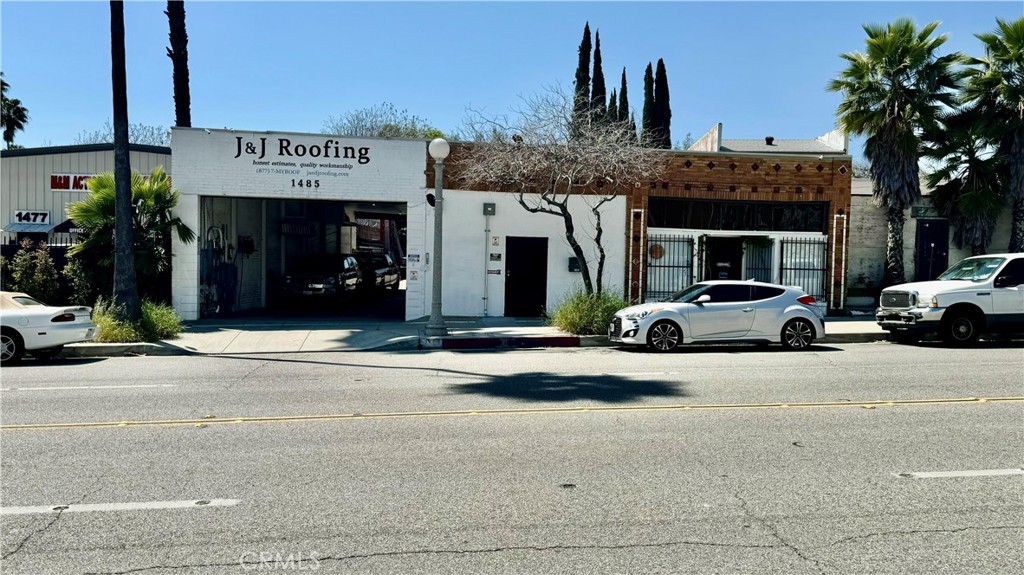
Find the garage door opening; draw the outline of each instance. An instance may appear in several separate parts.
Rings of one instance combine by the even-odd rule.
[[[200,266],[200,318],[248,315],[323,317],[350,317],[405,319],[406,204],[399,203],[311,200],[286,200],[204,197],[201,201]]]

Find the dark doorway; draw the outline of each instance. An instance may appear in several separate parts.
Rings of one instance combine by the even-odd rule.
[[[704,269],[703,280],[713,280],[724,279],[741,280],[742,276],[743,239],[736,237],[706,237],[705,242],[706,255],[704,261]]]
[[[949,221],[944,219],[923,220],[917,222],[916,238],[915,281],[931,281],[948,268],[948,249]]]
[[[523,237],[507,237],[506,258],[505,302],[504,315],[508,317],[534,317],[543,316],[545,312],[547,288],[547,238]]]

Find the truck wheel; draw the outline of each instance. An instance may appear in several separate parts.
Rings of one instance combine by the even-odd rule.
[[[948,344],[962,346],[972,344],[977,341],[980,335],[981,321],[976,315],[963,312],[957,312],[944,320],[942,328],[942,338]]]

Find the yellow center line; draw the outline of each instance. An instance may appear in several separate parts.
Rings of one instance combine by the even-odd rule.
[[[940,398],[932,399],[848,401],[770,403],[704,404],[550,407],[391,412],[375,413],[353,413],[285,416],[222,417],[187,419],[106,421],[102,422],[59,422],[32,424],[16,424],[0,425],[1,430],[140,427],[193,425],[201,426],[224,424],[323,421],[351,421],[358,420],[503,415],[588,413],[601,412],[707,410],[768,409],[819,408],[837,407],[874,409],[878,407],[917,406],[947,404],[972,404],[1024,402],[1024,397],[1018,396],[1003,397]]]

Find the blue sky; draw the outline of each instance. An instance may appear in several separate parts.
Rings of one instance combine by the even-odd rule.
[[[520,99],[557,83],[571,89],[584,22],[599,33],[609,92],[626,68],[630,101],[639,118],[645,65],[665,59],[673,108],[673,140],[681,140],[688,131],[696,138],[720,121],[726,138],[813,138],[832,129],[840,95],[826,92],[825,85],[843,66],[839,53],[864,50],[863,22],[883,23],[904,15],[919,23],[942,21],[939,31],[948,35],[947,49],[982,54],[974,34],[994,30],[996,18],[1014,19],[1024,15],[1023,2],[931,2],[391,2],[186,2],[193,126],[255,130],[319,132],[328,117],[388,101],[446,131],[461,127],[468,106],[496,116],[521,103]],[[98,130],[112,116],[108,2],[21,2],[2,0],[0,4],[0,65],[15,97],[29,110],[30,122],[14,141],[27,147],[71,144],[81,132]],[[172,126],[174,115],[165,2],[134,1],[125,3],[130,123]]]

